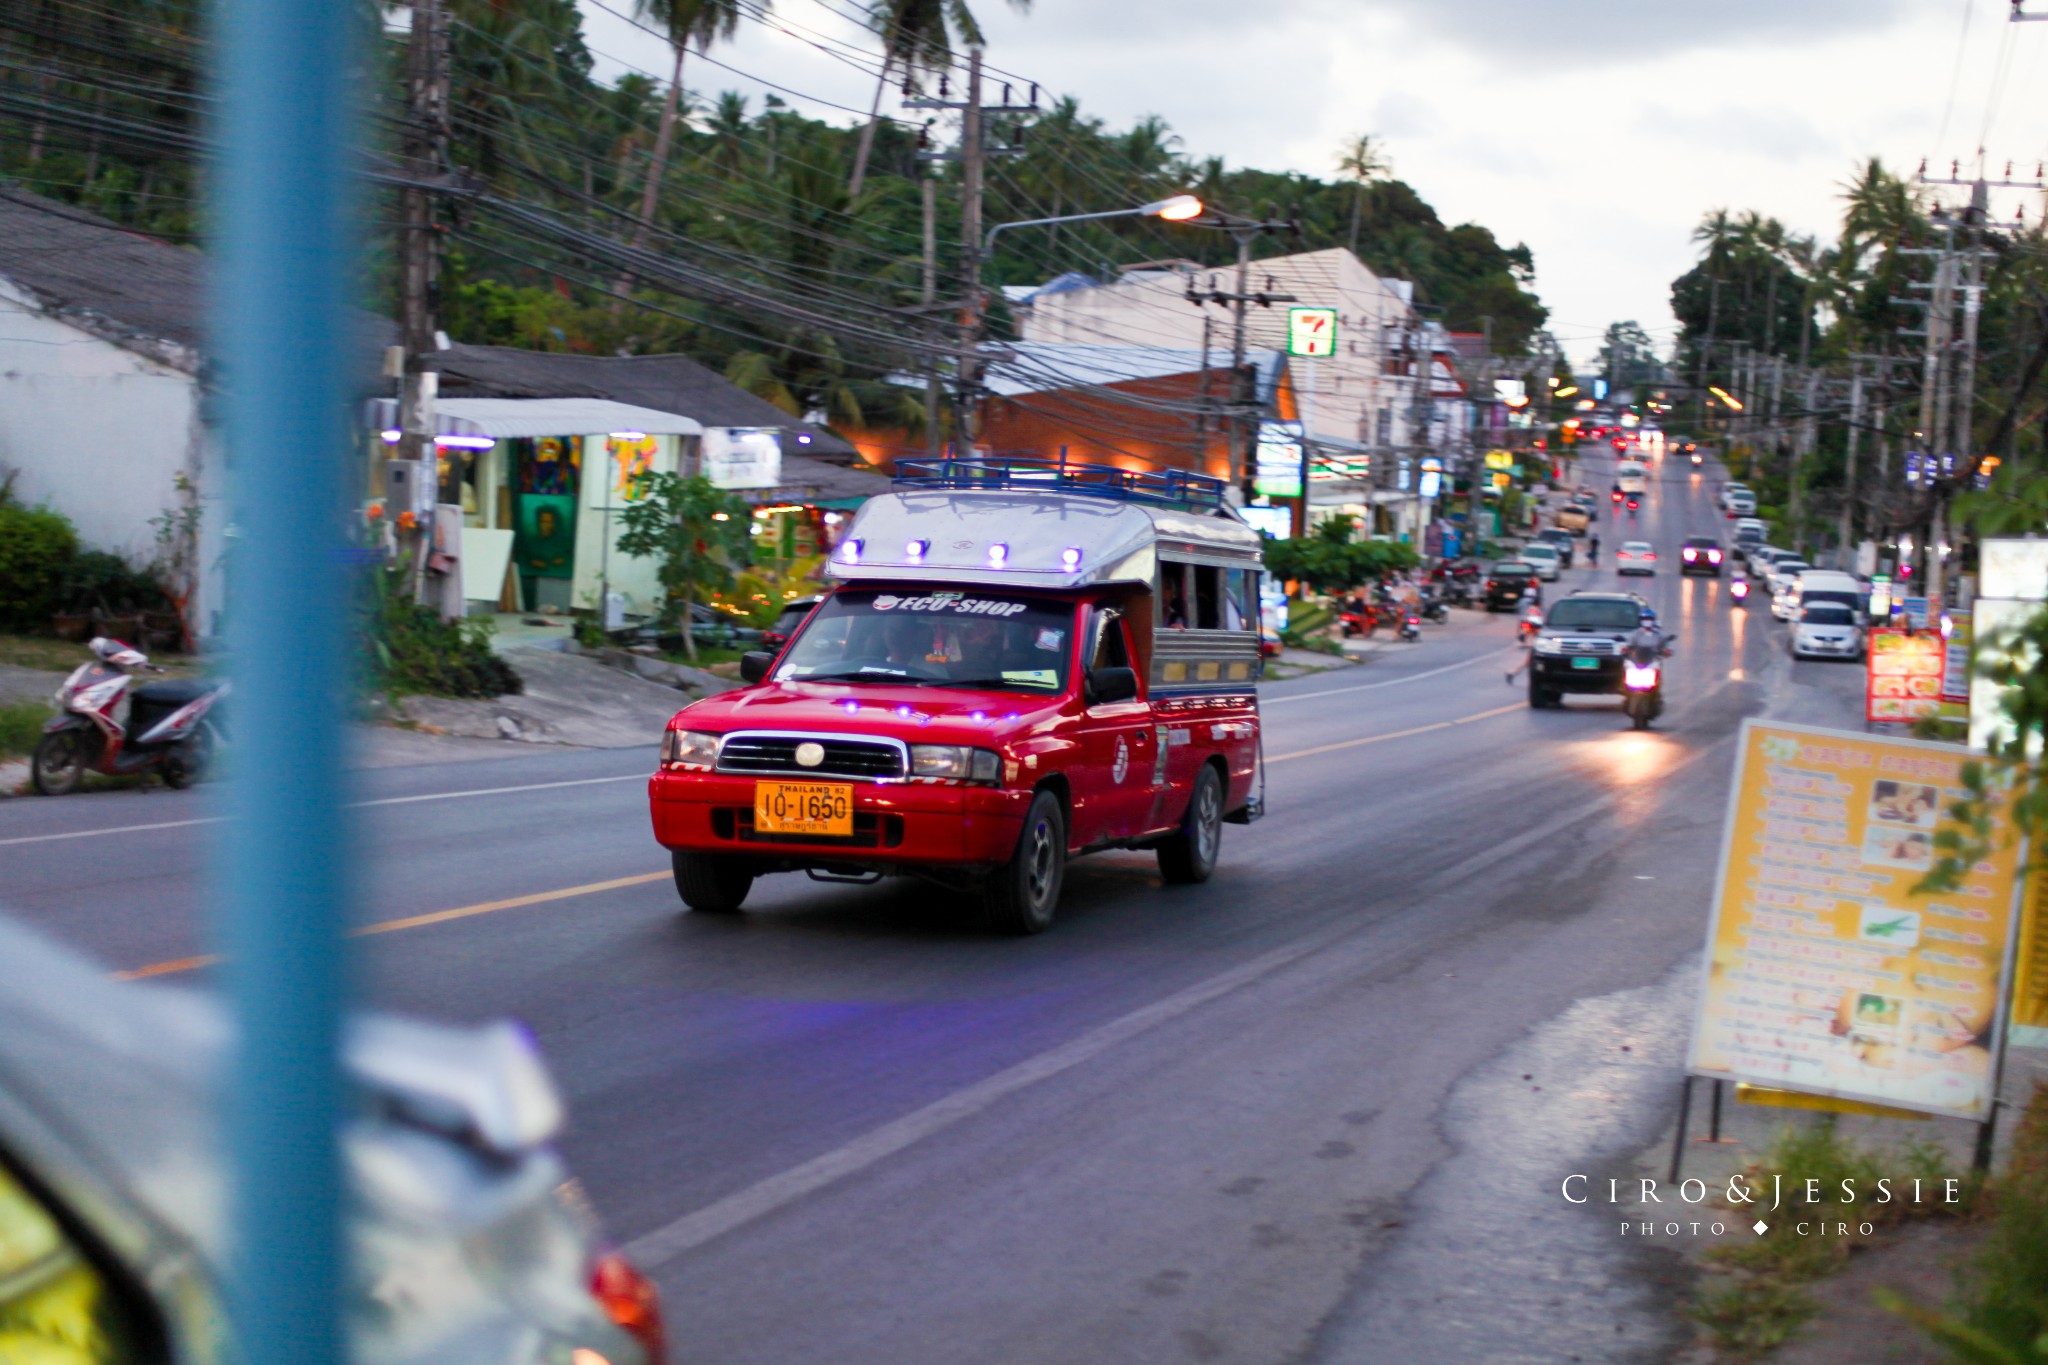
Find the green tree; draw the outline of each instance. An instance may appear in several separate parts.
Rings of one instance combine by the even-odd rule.
[[[665,472],[646,475],[636,482],[636,499],[622,512],[618,550],[623,554],[658,560],[657,576],[680,625],[686,655],[696,658],[691,622],[693,605],[703,593],[732,588],[736,569],[748,563],[751,515],[743,499],[717,488],[703,475],[686,476]]]
[[[1358,250],[1359,229],[1368,185],[1390,174],[1391,166],[1386,156],[1383,142],[1368,134],[1360,134],[1345,143],[1337,160],[1337,171],[1353,183],[1348,246],[1355,256]]]

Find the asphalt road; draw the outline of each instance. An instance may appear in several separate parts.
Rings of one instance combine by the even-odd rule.
[[[1636,583],[1680,636],[1658,729],[1637,735],[1608,700],[1532,712],[1502,674],[1517,658],[1512,617],[1466,614],[1366,666],[1264,688],[1270,812],[1257,826],[1227,827],[1220,873],[1201,888],[1164,888],[1149,855],[1101,854],[1072,867],[1059,924],[1033,940],[995,939],[941,891],[898,881],[867,889],[769,878],[735,920],[682,914],[649,834],[644,786],[653,746],[356,773],[361,994],[380,1005],[441,1018],[523,1017],[539,1036],[571,1105],[567,1153],[610,1226],[661,1282],[679,1362],[931,1362],[1649,1360],[1671,1345],[1669,1265],[1554,1195],[1563,1174],[1621,1160],[1669,1123],[1736,729],[1746,714],[1851,725],[1856,668],[1790,662],[1764,605],[1732,609],[1724,583],[1665,574]],[[208,979],[205,863],[211,801],[201,792],[128,791],[0,805],[0,896],[12,910],[122,968],[195,983]],[[1723,530],[1706,477],[1667,459],[1637,523],[1600,519],[1604,561],[1637,530],[1672,562],[1683,534]],[[1567,571],[1561,588],[1615,584],[1606,566]]]

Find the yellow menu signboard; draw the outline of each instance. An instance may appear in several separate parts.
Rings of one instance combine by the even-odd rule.
[[[1990,1115],[1997,1025],[2012,931],[2018,851],[2009,844],[1978,865],[1955,893],[1915,895],[1910,891],[1933,863],[1935,830],[1969,753],[1957,746],[1752,721],[1745,723],[1713,905],[1704,986],[1690,1057],[1694,1074],[1982,1121]]]

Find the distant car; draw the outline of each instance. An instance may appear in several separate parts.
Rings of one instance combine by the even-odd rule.
[[[773,623],[761,633],[759,649],[769,652],[779,654],[790,638],[823,598],[818,594],[793,599],[784,606]]]
[[[1522,560],[1534,566],[1539,578],[1545,581],[1556,581],[1562,566],[1562,556],[1554,545],[1538,541],[1525,545],[1519,553]]]
[[[228,1302],[228,1156],[217,1121],[225,1087],[245,1083],[229,1066],[230,1024],[210,997],[165,985],[113,982],[102,967],[23,928],[0,919],[0,1361],[219,1364],[241,1359]],[[352,1089],[347,1119],[337,1119],[352,1259],[339,1307],[355,1361],[659,1365],[665,1354],[656,1288],[604,1244],[554,1145],[561,1105],[528,1035],[509,1022],[462,1029],[363,1015],[353,1020],[342,1060]]]
[[[1574,535],[1585,532],[1592,520],[1592,515],[1589,509],[1577,501],[1573,501],[1558,509],[1555,515],[1556,526]]]
[[[1731,496],[1742,495],[1754,499],[1754,493],[1747,484],[1739,481],[1730,481],[1722,485],[1718,495],[1718,500],[1724,512],[1728,510],[1728,503]]]
[[[1789,634],[1788,643],[1793,659],[1861,659],[1863,651],[1863,633],[1854,610],[1839,602],[1815,601],[1801,608]]]
[[[1637,540],[1623,542],[1616,556],[1616,570],[1618,575],[1655,575],[1657,556],[1652,545],[1648,542]]]
[[[1757,511],[1757,503],[1754,495],[1746,490],[1724,493],[1722,504],[1726,515],[1731,518],[1752,516]]]
[[[1745,555],[1751,549],[1763,544],[1767,540],[1768,529],[1765,523],[1754,517],[1737,518],[1730,536],[1731,544],[1736,551]]]
[[[1722,571],[1724,552],[1719,542],[1711,536],[1692,536],[1682,541],[1680,569],[1681,576],[1698,573],[1720,578]]]
[[[1570,568],[1574,566],[1576,549],[1576,541],[1569,528],[1560,526],[1541,529],[1536,534],[1536,541],[1552,545],[1557,551],[1563,568]]]
[[[1792,621],[1799,613],[1799,599],[1798,586],[1801,575],[1813,568],[1809,563],[1795,558],[1780,560],[1771,567],[1766,577],[1771,599],[1771,613],[1777,620]]]
[[[1540,583],[1535,566],[1525,561],[1507,560],[1497,562],[1488,570],[1483,589],[1483,605],[1487,611],[1515,610],[1520,604],[1524,594],[1531,586],[1536,588],[1539,602],[1541,597]]]
[[[744,617],[735,612],[697,601],[691,605],[691,634],[697,643],[728,647],[756,644],[762,637],[763,631],[744,624]]]

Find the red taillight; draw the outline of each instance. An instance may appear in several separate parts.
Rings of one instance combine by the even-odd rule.
[[[651,1365],[664,1365],[667,1360],[664,1329],[657,1290],[650,1280],[616,1252],[600,1256],[593,1268],[590,1289],[606,1317],[640,1344],[646,1352]]]
[[[1653,552],[1646,552],[1643,556],[1645,559],[1654,561],[1657,555]]]

